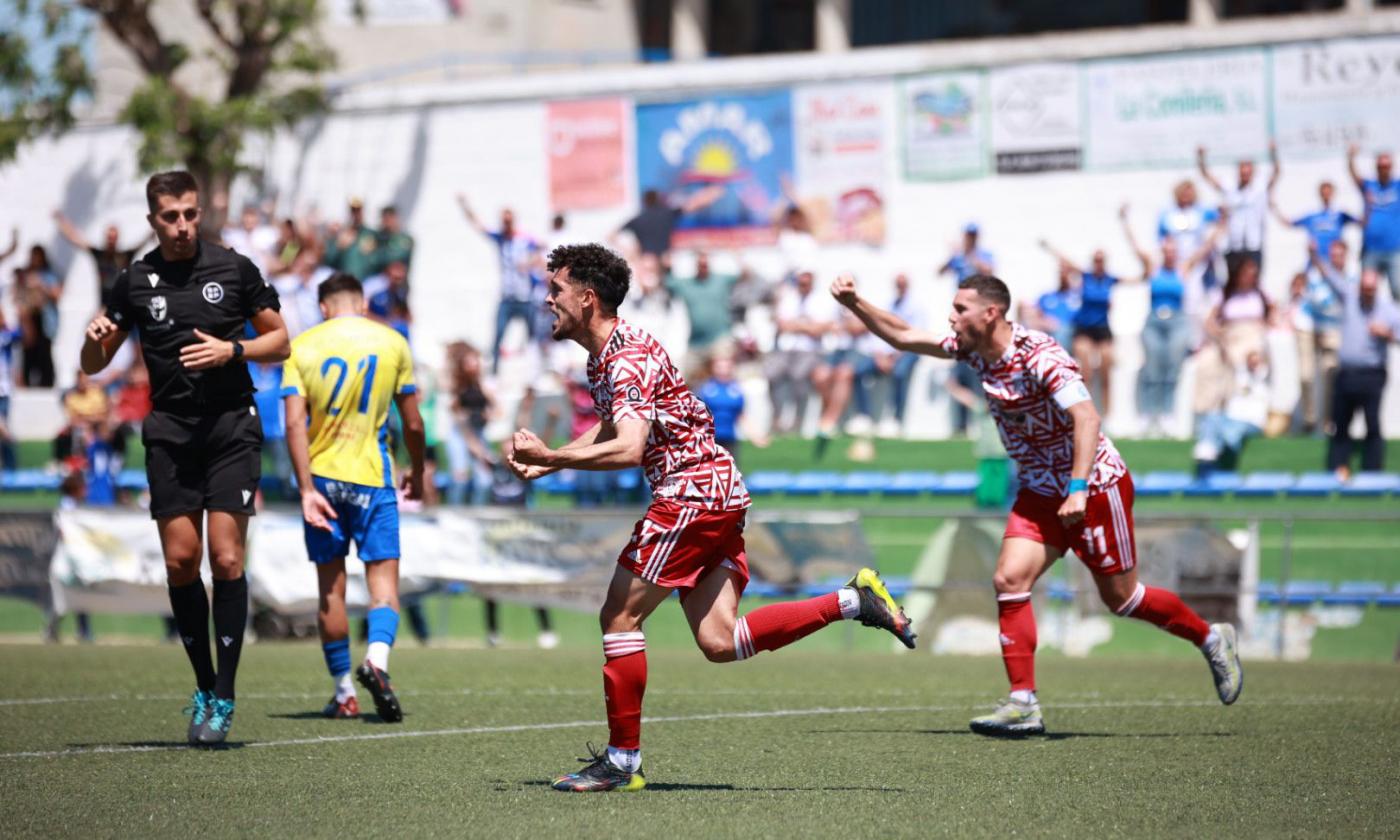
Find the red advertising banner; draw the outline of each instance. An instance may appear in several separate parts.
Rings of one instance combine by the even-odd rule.
[[[621,204],[624,199],[624,102],[619,99],[549,102],[547,121],[551,205],[557,211],[604,208]]]

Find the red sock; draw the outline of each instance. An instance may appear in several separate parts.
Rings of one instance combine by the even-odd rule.
[[[1203,619],[1183,602],[1179,596],[1168,590],[1138,584],[1133,596],[1118,611],[1119,615],[1128,616],[1149,622],[1176,636],[1187,640],[1198,646],[1204,643],[1209,633],[1209,627]]]
[[[619,749],[640,749],[640,723],[643,697],[647,678],[647,665],[644,634],[637,632],[607,634],[603,636],[606,661],[603,667],[605,701],[610,733],[609,746]]]
[[[761,651],[775,650],[790,644],[829,624],[843,619],[838,592],[825,595],[801,601],[781,603],[760,608],[738,619],[735,629],[735,647],[736,659],[743,660]]]
[[[1037,629],[1031,601],[1031,593],[1005,593],[997,596],[1002,653],[1005,667],[1012,691],[1023,690],[1035,691],[1034,656],[1037,644]]]

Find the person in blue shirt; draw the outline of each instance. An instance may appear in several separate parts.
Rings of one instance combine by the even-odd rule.
[[[1081,369],[1085,383],[1092,388],[1096,376],[1099,381],[1099,407],[1102,415],[1107,416],[1110,411],[1110,374],[1113,364],[1113,336],[1109,324],[1109,311],[1112,287],[1118,283],[1118,278],[1106,272],[1106,257],[1102,249],[1096,249],[1092,255],[1090,267],[1083,269],[1074,267],[1073,261],[1050,245],[1047,241],[1041,240],[1040,245],[1060,262],[1061,267],[1079,275],[1080,304],[1073,318],[1073,329],[1070,349]]]
[[[939,270],[939,274],[952,273],[956,280],[960,282],[968,277],[980,274],[992,274],[995,267],[993,254],[977,246],[980,232],[978,225],[974,223],[968,223],[964,228],[962,249],[952,254]]]
[[[1400,185],[1392,178],[1392,156],[1388,153],[1382,152],[1376,155],[1376,178],[1370,179],[1362,178],[1355,161],[1360,148],[1354,144],[1348,148],[1348,165],[1351,176],[1365,199],[1365,215],[1362,256],[1362,267],[1377,270],[1388,279],[1393,299],[1400,300]]]
[[[1039,296],[1032,307],[1023,302],[1019,320],[1030,327],[1051,334],[1061,346],[1067,349],[1072,346],[1073,322],[1081,303],[1080,295],[1073,266],[1057,260],[1058,275],[1056,288]]]
[[[1150,310],[1142,333],[1144,363],[1139,376],[1138,391],[1138,412],[1146,418],[1148,436],[1161,435],[1175,412],[1175,398],[1180,370],[1191,349],[1191,331],[1189,321],[1184,312],[1185,280],[1204,261],[1208,260],[1225,228],[1223,223],[1213,224],[1194,252],[1183,259],[1179,256],[1177,240],[1168,237],[1160,240],[1160,257],[1156,262],[1136,238],[1128,219],[1129,206],[1123,205],[1119,214],[1128,243],[1142,265],[1142,275],[1134,280],[1148,282],[1150,289]]]
[[[1173,192],[1173,205],[1159,214],[1157,225],[1157,238],[1159,242],[1169,238],[1174,240],[1178,254],[1193,254],[1205,239],[1212,225],[1218,221],[1219,215],[1216,209],[1203,207],[1198,201],[1198,195],[1193,181],[1186,179],[1175,185]],[[1203,261],[1200,283],[1203,289],[1210,290],[1218,285],[1213,256]]]
[[[731,355],[719,354],[713,358],[710,365],[711,375],[697,390],[697,395],[709,410],[713,418],[714,434],[715,441],[731,453],[737,464],[740,458],[739,424],[744,411],[745,402],[742,389],[735,379],[735,364]]]
[[[1360,224],[1361,220],[1345,212],[1331,207],[1336,188],[1331,181],[1322,181],[1317,189],[1322,208],[1309,214],[1290,219],[1271,201],[1271,208],[1279,222],[1287,226],[1300,229],[1307,233],[1309,240],[1317,243],[1321,253],[1327,253],[1332,242],[1342,236],[1345,226],[1349,224]],[[1305,252],[1304,272],[1312,268]]]

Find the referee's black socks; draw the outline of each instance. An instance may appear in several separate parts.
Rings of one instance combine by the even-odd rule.
[[[176,626],[196,676],[197,688],[211,692],[215,687],[216,678],[210,650],[209,627],[209,604],[203,582],[197,578],[193,583],[181,586],[168,585],[169,597]]]
[[[213,591],[213,620],[218,666],[214,687],[215,696],[222,699],[234,699],[235,679],[248,617],[248,592],[246,574],[232,580],[214,580]]]

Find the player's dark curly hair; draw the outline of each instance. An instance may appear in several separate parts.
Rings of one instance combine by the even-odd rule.
[[[593,289],[610,314],[615,314],[629,290],[631,271],[627,263],[622,257],[600,244],[590,243],[557,246],[548,255],[547,270],[552,273],[568,267],[570,281]]]
[[[1000,308],[1002,316],[1004,319],[1010,307],[1010,298],[1009,289],[1003,281],[993,275],[985,274],[977,274],[964,279],[958,284],[958,289],[972,289],[985,301]]]

